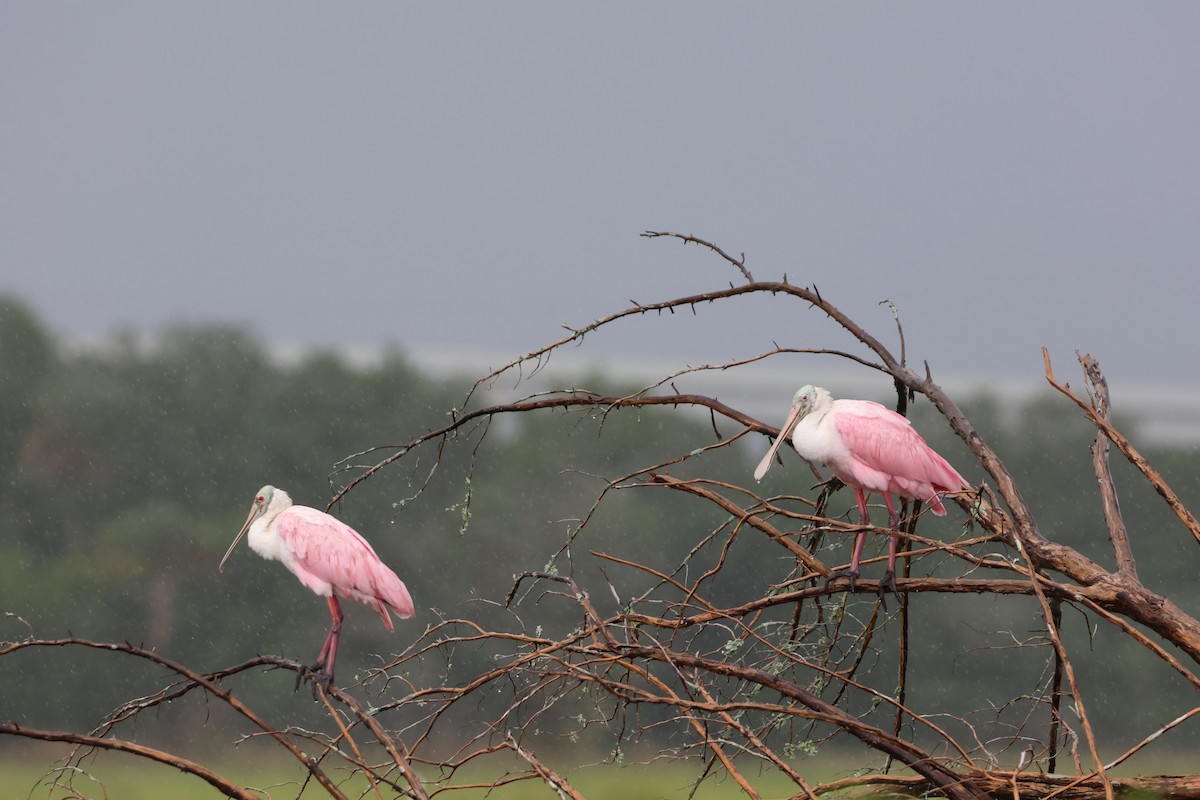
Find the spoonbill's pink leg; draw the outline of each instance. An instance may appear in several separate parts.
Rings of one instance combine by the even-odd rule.
[[[837,577],[846,577],[849,584],[849,591],[854,593],[859,575],[859,566],[867,533],[864,529],[857,534],[852,554],[851,562],[848,569],[833,571],[826,581],[826,589]],[[901,600],[895,583],[895,568],[898,540],[894,534],[889,536],[889,546],[888,569],[880,582],[879,595],[886,611],[885,592],[890,589],[898,600]],[[855,487],[856,500],[860,513],[860,524],[865,527],[870,525],[866,502],[866,493]],[[894,531],[898,530],[899,517],[890,495],[884,492],[884,497],[889,513],[889,528]]]
[[[899,515],[894,506],[891,496],[885,492],[884,496],[889,514],[889,528],[893,531],[889,535],[888,568],[880,582],[878,591],[881,603],[886,611],[885,592],[890,589],[898,602],[902,602],[895,581],[895,574],[896,558],[898,547],[898,538],[895,532],[899,531]]]
[[[832,571],[825,584],[826,588],[838,577],[847,577],[850,592],[856,591],[856,583],[859,576],[859,564],[867,533],[865,530],[858,532],[853,549],[851,562],[848,569]],[[857,504],[860,512],[860,524],[865,527],[870,525],[869,515],[867,510],[865,493],[854,486]]]
[[[327,599],[332,621],[330,630],[318,658],[316,665],[317,670],[323,674],[324,682],[328,685],[333,679],[335,662],[342,624],[344,616],[338,600],[335,595],[330,595]]]
[[[344,616],[336,596],[332,595],[326,598],[331,615],[331,627],[323,644],[315,664],[305,666],[298,672],[296,685],[298,689],[301,681],[311,677],[314,681],[313,693],[316,698],[316,684],[321,685],[326,691],[333,680],[335,663],[340,633]]]

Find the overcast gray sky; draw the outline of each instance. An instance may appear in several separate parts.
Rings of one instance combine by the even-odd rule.
[[[1160,382],[1197,387],[1196,301],[1200,287],[1200,3],[797,3],[750,6],[724,3],[161,3],[6,3],[0,6],[0,289],[22,296],[57,332],[99,336],[121,325],[150,330],[172,321],[233,321],[273,341],[464,348],[523,353],[634,300],[645,302],[722,287],[739,276],[711,253],[637,236],[645,228],[693,233],[746,256],[755,277],[809,283],[886,339],[893,323],[876,301],[889,297],[901,308],[911,357],[942,371],[1037,377],[1042,344],[1070,371],[1076,347],[1096,354],[1112,382]],[[844,344],[829,325],[794,303],[764,299],[734,303],[681,324],[632,323],[588,342],[595,353],[657,355],[695,362],[753,355],[776,341],[793,347]]]

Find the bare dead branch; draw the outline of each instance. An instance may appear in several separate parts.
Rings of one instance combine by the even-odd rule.
[[[1046,380],[1059,392],[1070,399],[1087,415],[1089,419],[1122,453],[1130,463],[1138,469],[1192,534],[1195,539],[1200,543],[1200,522],[1186,507],[1162,477],[1124,436],[1113,427],[1106,417],[1090,404],[1085,402],[1056,380],[1054,376],[1048,351],[1043,347]],[[1095,386],[1093,375],[1100,376],[1098,366],[1090,356],[1079,356],[1089,380]],[[1105,386],[1105,402],[1107,406],[1107,394]]]
[[[653,648],[625,647],[624,655],[656,660],[668,660],[676,665],[699,668],[714,674],[734,677],[769,688],[784,696],[797,701],[828,720],[836,720],[841,727],[870,746],[893,756],[926,778],[949,797],[956,800],[982,797],[962,780],[962,776],[946,768],[926,753],[906,742],[899,740],[878,728],[863,723],[855,717],[824,701],[804,688],[786,679],[755,669],[678,652],[667,654]]]
[[[1172,712],[1118,758],[1101,758],[1100,735],[1088,714],[1096,693],[1080,683],[1085,649],[1069,652],[1063,634],[1063,606],[1139,645],[1160,671],[1173,671],[1199,692],[1200,680],[1185,661],[1200,662],[1200,623],[1171,600],[1142,586],[1112,478],[1107,445],[1115,443],[1200,541],[1200,527],[1153,469],[1112,426],[1107,383],[1094,358],[1082,355],[1088,401],[1056,383],[1045,354],[1046,378],[1084,410],[1097,428],[1092,460],[1118,569],[1114,572],[1042,533],[1009,471],[930,373],[912,371],[898,312],[899,359],[813,287],[754,281],[744,261],[693,235],[646,231],[708,248],[741,271],[744,285],[647,304],[637,302],[480,377],[448,423],[401,444],[369,448],[339,463],[332,507],[363,481],[404,460],[421,493],[431,485],[451,448],[469,448],[472,471],[490,455],[483,443],[492,420],[508,414],[587,409],[603,434],[610,415],[626,409],[705,410],[714,442],[613,476],[590,474],[602,487],[582,517],[572,513],[566,539],[542,569],[519,568],[506,597],[475,597],[470,606],[499,616],[444,614],[352,689],[371,703],[336,687],[320,694],[333,724],[319,717],[317,730],[277,729],[226,686],[234,676],[253,669],[298,669],[296,663],[266,655],[217,672],[202,673],[141,648],[69,638],[0,643],[0,659],[30,648],[91,648],[165,667],[171,678],[156,690],[119,703],[89,734],[43,730],[8,722],[1,733],[127,752],[189,771],[234,798],[251,795],[202,766],[117,734],[141,715],[188,695],[214,698],[251,722],[256,733],[283,747],[332,798],[346,795],[329,777],[334,764],[366,780],[377,798],[391,791],[421,800],[474,787],[485,791],[520,781],[539,781],[562,799],[583,800],[540,737],[606,736],[616,753],[628,742],[659,749],[653,758],[698,757],[697,778],[726,774],[747,797],[759,798],[751,769],[775,770],[808,800],[863,787],[963,800],[1033,797],[1078,800],[1140,788],[1200,800],[1200,775],[1121,780],[1107,773],[1200,714],[1200,707]],[[838,483],[830,480],[799,495],[761,497],[735,475],[746,472],[738,441],[779,431],[713,398],[678,391],[682,376],[735,368],[790,354],[830,355],[890,376],[902,414],[918,393],[931,400],[992,481],[954,497],[968,516],[963,530],[930,529],[919,503],[905,507],[905,524],[895,531],[830,518]],[[623,397],[577,388],[535,392],[513,402],[470,408],[478,390],[502,377],[518,384],[543,371],[556,351],[624,318],[680,312],[750,294],[800,302],[855,338],[862,352],[782,347],[722,364],[689,365]],[[1039,648],[1030,687],[1014,698],[971,708],[926,708],[909,675],[919,644],[909,633],[923,593],[1033,598],[998,649]],[[703,514],[674,521],[686,535],[664,565],[620,541],[589,542],[614,500],[656,491]],[[824,583],[849,538],[865,530],[900,540],[899,614]],[[843,732],[915,774],[858,776],[817,786],[805,781],[794,755]],[[1037,762],[1072,761],[1076,775],[1033,774]],[[718,479],[695,474],[719,459],[735,468]],[[877,593],[879,581],[859,580],[857,593]],[[1000,766],[1028,746],[1027,756],[1006,770]],[[1061,713],[1065,698],[1079,719]]]
[[[70,731],[56,731],[24,727],[12,722],[0,723],[0,735],[8,735],[49,742],[61,742],[95,748],[124,752],[166,765],[205,781],[226,796],[238,800],[258,800],[258,795],[242,788],[203,765],[180,756],[130,741],[109,737],[94,736]]]
[[[1136,564],[1130,545],[1128,531],[1121,513],[1108,458],[1108,448],[1109,440],[1103,431],[1098,431],[1093,446],[1093,466],[1100,490],[1102,507],[1109,531],[1110,540],[1113,546],[1119,575],[1137,580]],[[1092,406],[1097,416],[1106,422],[1110,422],[1110,405],[1107,383],[1096,362],[1089,356],[1080,356],[1088,383],[1091,388]]]
[[[105,643],[71,637],[57,640],[29,640],[12,644],[0,649],[0,657],[28,648],[59,648],[78,647],[125,654],[160,665],[183,677],[196,686],[204,689],[208,694],[221,700],[277,742],[315,777],[332,797],[343,798],[342,793],[324,771],[292,741],[275,727],[266,722],[263,718],[240,699],[218,684],[212,676],[201,674],[182,664],[175,662],[152,651],[126,643]],[[273,666],[298,669],[301,665],[281,659],[276,659]]]
[[[504,739],[506,745],[528,763],[545,783],[562,798],[570,797],[574,800],[585,800],[584,796],[577,791],[566,778],[549,768],[531,751],[521,746],[511,732],[506,732]]]

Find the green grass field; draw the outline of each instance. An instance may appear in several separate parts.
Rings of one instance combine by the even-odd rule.
[[[46,783],[34,788],[61,752],[47,748],[29,747],[0,752],[0,800],[31,797],[53,800],[80,797],[111,798],[115,800],[209,800],[221,796],[217,790],[197,778],[183,774],[170,767],[119,754],[106,753],[85,765],[97,780],[76,773],[73,794],[65,787],[51,792]],[[701,768],[698,762],[663,762],[616,767],[605,765],[568,771],[567,779],[590,800],[652,800],[688,797]],[[227,778],[261,790],[264,798],[295,798],[300,791],[300,769],[274,757],[265,760],[249,759],[221,765],[212,761],[205,764]],[[533,800],[558,797],[540,781],[516,781],[488,792],[483,788],[457,790],[439,795],[450,800]],[[809,759],[797,767],[806,780],[817,782],[837,777],[862,764],[839,758]],[[766,797],[786,797],[795,794],[795,786],[777,774],[759,775],[752,765],[745,765],[747,776]],[[704,782],[693,796],[699,800],[741,796],[740,787],[724,774],[718,774]],[[498,776],[476,771],[460,771],[454,778],[454,785],[485,782]],[[348,797],[374,797],[365,781],[354,779],[341,786]],[[312,800],[329,796],[315,783],[298,796]],[[384,798],[397,796],[381,787]]]
[[[200,780],[165,766],[123,755],[107,753],[85,765],[95,779],[76,773],[73,793],[65,787],[52,791],[47,784],[36,785],[62,751],[44,747],[0,748],[0,800],[27,798],[62,800],[69,798],[110,798],[114,800],[209,800],[221,796],[217,790]],[[660,762],[648,765],[598,766],[569,771],[566,778],[590,800],[664,800],[689,797],[700,768],[698,762]],[[211,760],[205,764],[229,779],[260,790],[263,798],[304,798],[312,800],[329,796],[315,783],[300,793],[300,769],[272,754],[265,758],[246,757],[223,765]],[[449,800],[550,800],[558,796],[539,781],[520,781],[492,790],[466,789],[440,794]],[[863,755],[849,753],[804,759],[793,765],[810,785],[847,776],[863,766]],[[742,764],[745,774],[764,797],[781,798],[796,795],[796,786],[775,772],[760,774],[750,765]],[[706,780],[692,795],[698,800],[744,796],[736,783],[723,773]],[[1188,772],[1184,757],[1162,756],[1145,760],[1137,769],[1117,770],[1121,775]],[[375,797],[365,781],[355,778],[340,785],[347,797]],[[498,776],[477,771],[457,773],[454,785],[492,780]],[[396,797],[395,793],[380,787],[384,798]],[[432,774],[426,774],[429,789],[435,788]],[[345,777],[333,772],[335,781]]]
[[[2,798],[73,798],[78,796],[127,800],[159,800],[170,797],[174,800],[210,800],[222,794],[202,781],[182,775],[165,767],[157,769],[137,764],[120,765],[106,764],[96,771],[103,784],[76,777],[73,794],[64,788],[49,795],[44,785],[29,793],[42,773],[38,766],[16,763],[0,764],[0,786],[9,787],[0,791]],[[591,800],[654,800],[660,798],[683,798],[689,795],[696,771],[680,765],[669,766],[616,768],[571,774],[569,778],[575,787]],[[489,793],[482,789],[461,790],[445,793],[442,797],[460,800],[475,800],[487,797],[491,800],[514,800],[558,797],[551,790],[538,782],[524,781],[500,787]],[[246,784],[265,792],[264,797],[295,798],[299,789],[294,774],[260,775],[246,779]],[[739,787],[727,778],[708,780],[694,795],[699,800],[711,800],[741,795]],[[773,776],[768,780],[756,779],[754,783],[764,796],[789,797],[796,791],[785,781]],[[374,797],[365,781],[351,781],[341,787],[349,797]],[[329,797],[320,786],[307,787],[300,798]],[[455,783],[481,780],[482,775],[458,776]],[[395,793],[381,787],[384,798],[396,797]],[[238,771],[230,770],[225,777],[234,777]]]

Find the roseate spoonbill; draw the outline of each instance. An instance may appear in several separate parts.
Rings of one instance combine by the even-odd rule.
[[[388,612],[389,606],[401,619],[413,617],[414,605],[405,584],[379,558],[369,543],[347,524],[317,509],[294,505],[287,492],[268,485],[261,488],[256,495],[245,523],[220,562],[219,572],[247,531],[250,547],[263,558],[280,561],[306,586],[317,594],[327,598],[332,624],[315,664],[301,669],[297,680],[311,676],[326,689],[332,680],[343,615],[338,596],[365,603],[376,611],[389,631],[395,630]]]
[[[900,519],[891,499],[893,494],[924,501],[937,516],[947,514],[938,493],[958,491],[969,487],[965,479],[916,432],[907,418],[875,402],[861,400],[833,399],[827,389],[806,385],[795,394],[790,411],[778,436],[754,472],[755,479],[760,480],[770,467],[778,449],[791,431],[794,448],[806,461],[823,463],[839,479],[854,490],[863,526],[870,525],[865,496],[872,491],[882,493],[889,513],[889,528],[896,529]],[[848,577],[851,592],[855,587],[866,530],[857,535],[849,569],[834,571],[825,585],[838,577]],[[888,569],[879,587],[880,598],[888,588],[899,598],[895,582],[896,537],[892,536],[889,543]]]

